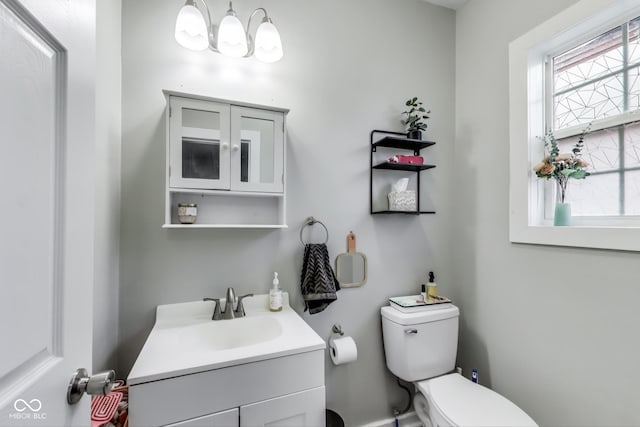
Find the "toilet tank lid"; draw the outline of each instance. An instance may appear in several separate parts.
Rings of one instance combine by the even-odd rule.
[[[383,306],[381,309],[381,313],[382,317],[402,325],[411,325],[432,322],[442,320],[459,316],[459,308],[452,304],[441,304],[437,309],[433,308],[423,311],[419,311],[408,313],[400,311],[390,306]]]
[[[450,374],[419,382],[416,385],[420,392],[427,397],[429,401],[436,405],[440,413],[447,418],[453,425],[462,426],[537,426],[534,420],[515,404],[503,396],[489,389],[471,381],[458,374]]]

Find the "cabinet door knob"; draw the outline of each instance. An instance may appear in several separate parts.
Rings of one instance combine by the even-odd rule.
[[[224,141],[221,145],[222,149],[226,149],[225,150],[229,148],[229,143],[225,142]]]
[[[239,151],[240,147],[238,144],[234,144],[232,148],[233,151],[235,152]]]

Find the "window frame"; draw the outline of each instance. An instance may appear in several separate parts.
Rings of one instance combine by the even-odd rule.
[[[637,2],[626,0],[582,0],[510,43],[509,50],[510,148],[510,241],[516,243],[527,243],[640,251],[640,217],[576,217],[570,227],[554,227],[550,218],[544,218],[545,186],[549,187],[553,184],[537,178],[530,168],[544,155],[544,147],[538,137],[544,135],[547,109],[546,101],[550,95],[548,81],[550,67],[546,66],[550,54],[568,50],[640,15],[640,6]],[[555,132],[557,139],[566,136],[572,129],[568,128]],[[633,113],[640,118],[640,112]]]

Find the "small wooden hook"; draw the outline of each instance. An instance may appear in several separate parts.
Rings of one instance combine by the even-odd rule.
[[[355,234],[351,231],[350,231],[347,236],[347,252],[355,252],[356,250],[356,238]]]

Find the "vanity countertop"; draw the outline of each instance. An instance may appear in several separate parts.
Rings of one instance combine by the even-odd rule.
[[[283,310],[279,312],[268,311],[268,295],[258,295],[244,299],[246,317],[227,320],[211,320],[214,308],[214,301],[198,301],[157,306],[156,321],[128,377],[128,384],[132,385],[269,359],[323,349],[327,346],[324,341],[289,305],[287,293],[283,293]]]

